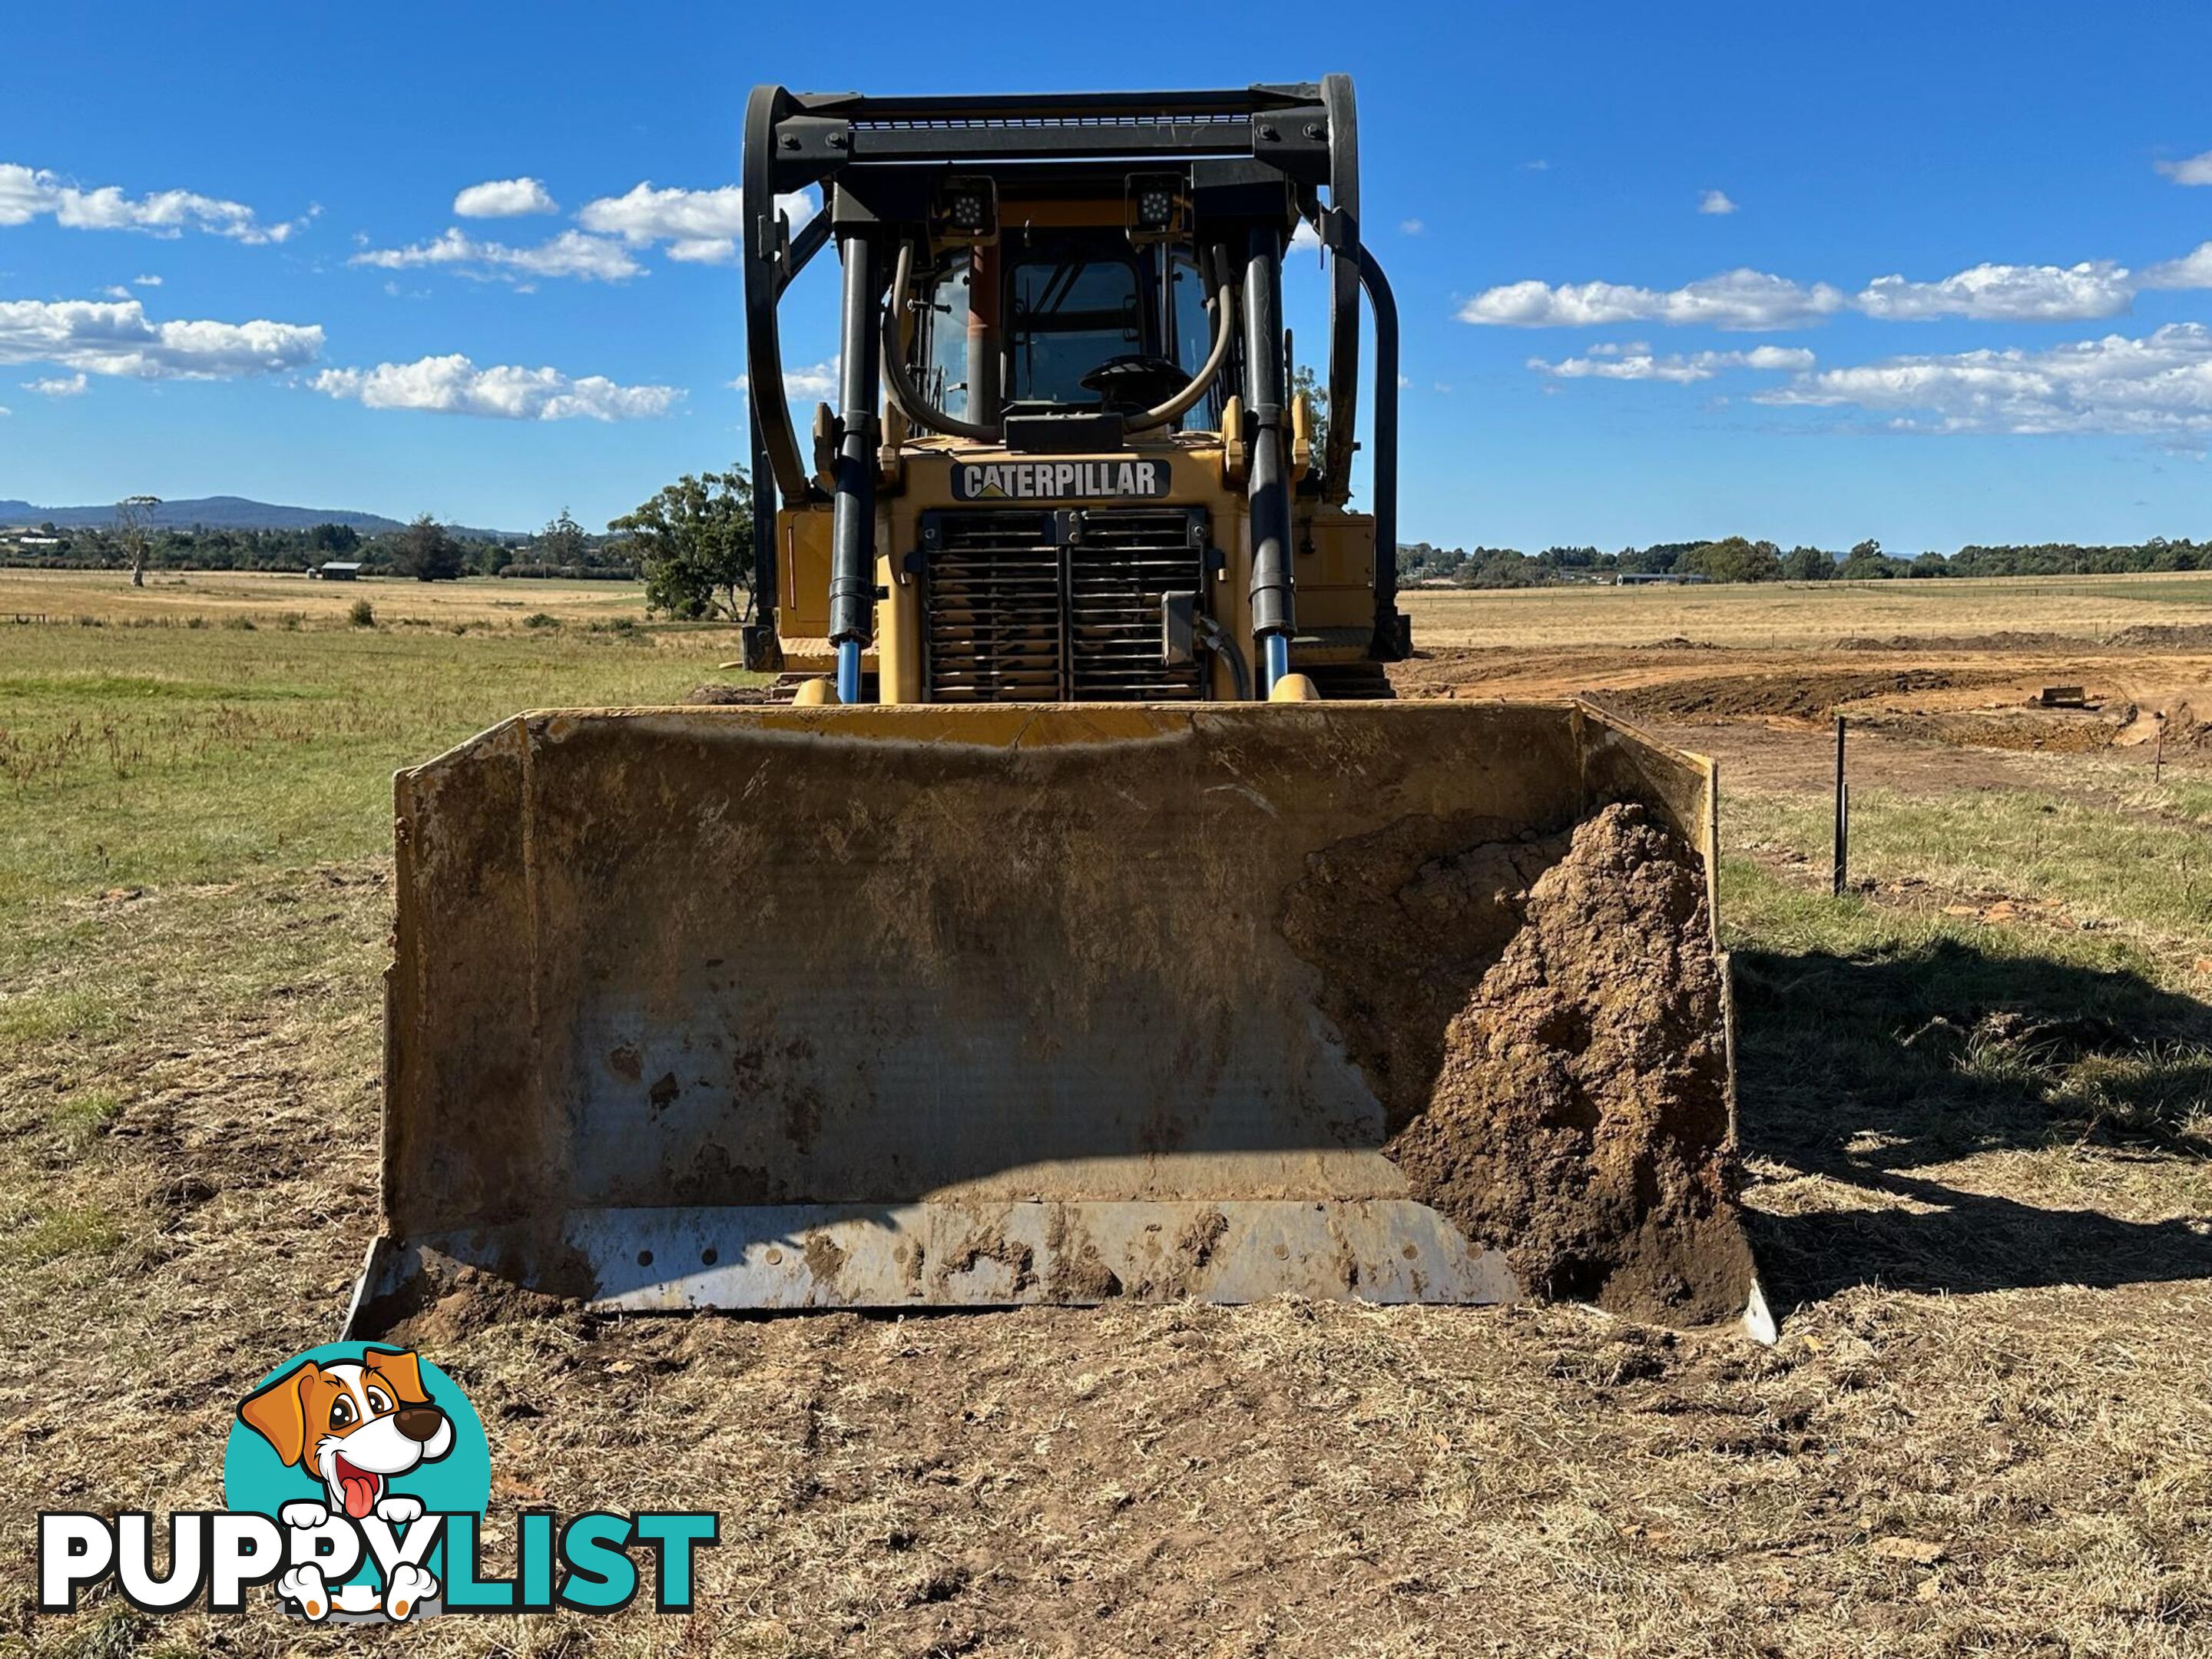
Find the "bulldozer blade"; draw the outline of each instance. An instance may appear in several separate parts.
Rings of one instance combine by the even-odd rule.
[[[1713,769],[1577,702],[774,707],[528,714],[397,777],[397,924],[387,999],[382,1221],[348,1321],[351,1334],[383,1330],[465,1280],[623,1310],[914,1308],[1184,1297],[1241,1303],[1284,1292],[1383,1302],[1490,1303],[1528,1294],[1510,1237],[1473,1237],[1422,1197],[1390,1152],[1443,1036],[1440,1013],[1406,1054],[1357,1034],[1392,981],[1361,982],[1359,929],[1393,917],[1398,939],[1442,925],[1406,895],[1469,849],[1553,847],[1608,804],[1636,802],[1712,866]],[[1517,927],[1516,894],[1459,882],[1445,957],[1422,994],[1449,1013]],[[1729,1293],[1758,1330],[1765,1318],[1747,1256]],[[1332,910],[1370,866],[1385,884],[1382,907]]]

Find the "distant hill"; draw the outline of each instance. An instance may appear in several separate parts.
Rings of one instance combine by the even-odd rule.
[[[166,501],[152,513],[155,527],[183,529],[297,530],[324,524],[343,525],[367,536],[404,529],[402,522],[373,513],[271,504],[230,495]],[[115,523],[115,506],[41,507],[21,500],[0,500],[0,526],[51,523],[59,527],[108,527]],[[464,535],[490,538],[514,537],[520,532],[479,530],[457,526],[449,527]]]

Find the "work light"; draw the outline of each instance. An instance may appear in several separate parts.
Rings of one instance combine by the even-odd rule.
[[[1139,243],[1176,240],[1183,232],[1186,197],[1183,178],[1173,173],[1129,174],[1126,182],[1127,222],[1131,240]]]
[[[995,183],[989,176],[969,175],[949,178],[939,191],[933,210],[933,228],[939,241],[984,246],[996,241],[998,232],[998,214]]]

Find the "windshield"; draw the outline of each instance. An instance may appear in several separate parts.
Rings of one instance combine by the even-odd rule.
[[[1097,406],[1102,395],[1081,384],[1084,378],[1109,359],[1144,349],[1139,276],[1132,258],[1071,251],[1054,255],[1022,256],[1010,270],[1008,337],[1012,375],[1009,396],[1016,401]]]

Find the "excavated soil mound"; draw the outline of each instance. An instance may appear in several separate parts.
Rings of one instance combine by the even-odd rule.
[[[697,706],[747,706],[767,705],[780,701],[770,686],[743,686],[717,682],[708,682],[695,685],[684,700],[687,704]]]
[[[1533,1294],[1593,1301],[1626,1316],[1672,1324],[1717,1323],[1741,1314],[1753,1279],[1750,1251],[1729,1192],[1729,1115],[1721,976],[1711,940],[1702,872],[1688,847],[1639,805],[1612,805],[1577,829],[1565,856],[1540,876],[1526,895],[1524,923],[1449,1026],[1431,1103],[1389,1147],[1419,1196],[1476,1242],[1504,1249]]]
[[[2191,623],[2188,624],[2137,624],[2123,629],[2106,638],[2106,645],[2142,650],[2185,652],[2212,649],[2212,624]]]
[[[1698,720],[1769,717],[1801,720],[1821,720],[1837,708],[1869,698],[1936,691],[2004,682],[2012,677],[2001,673],[1971,673],[1914,668],[1885,672],[1749,675],[1681,680],[1611,690],[1606,702],[1633,717]]]
[[[1979,634],[1921,635],[1897,635],[1883,637],[1854,635],[1839,638],[1835,648],[1846,652],[1911,652],[1926,654],[1942,652],[2020,652],[2057,649],[2077,650],[2096,642],[2091,636],[2047,631],[1998,630]]]
[[[1429,1105],[1442,1061],[1448,1028],[1523,923],[1528,890],[1566,852],[1566,834],[1546,835],[1501,820],[1471,813],[1439,817],[1411,817],[1310,857],[1306,878],[1288,895],[1280,925],[1284,938],[1325,975],[1322,1004],[1385,1109],[1387,1132],[1395,1134]]]

